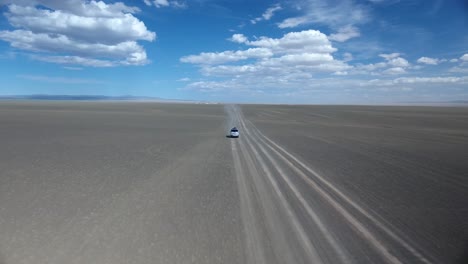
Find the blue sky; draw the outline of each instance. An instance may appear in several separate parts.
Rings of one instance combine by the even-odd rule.
[[[128,95],[229,102],[300,103],[366,103],[373,104],[424,101],[468,100],[468,2],[461,0],[328,0],[249,1],[245,0],[170,0],[98,1],[70,0],[0,0],[0,76],[2,80],[0,95],[47,94]]]

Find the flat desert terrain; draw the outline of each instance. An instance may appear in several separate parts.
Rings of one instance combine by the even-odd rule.
[[[325,106],[216,105],[137,102],[86,102],[0,101],[0,264],[111,263],[425,263],[465,263],[468,259],[468,108],[432,107]],[[239,128],[241,138],[231,139],[226,136],[232,126]]]

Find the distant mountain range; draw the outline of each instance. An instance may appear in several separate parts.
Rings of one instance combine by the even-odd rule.
[[[137,96],[126,95],[120,96],[115,96],[93,95],[58,95],[36,94],[31,95],[16,95],[0,96],[0,100],[59,100],[82,101],[147,101],[170,102],[190,102],[192,101],[185,100],[165,99],[157,97]]]

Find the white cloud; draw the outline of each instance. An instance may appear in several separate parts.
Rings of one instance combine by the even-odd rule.
[[[244,96],[248,95],[269,96],[277,95],[282,98],[294,95],[296,99],[304,100],[305,95],[310,96],[319,93],[335,93],[338,97],[346,94],[345,90],[352,90],[351,94],[362,94],[364,90],[372,93],[409,92],[430,87],[448,86],[450,90],[453,86],[458,89],[468,82],[468,77],[450,77],[446,76],[436,77],[411,76],[411,70],[417,69],[418,65],[412,65],[399,53],[379,54],[379,60],[371,64],[361,64],[351,65],[347,63],[353,57],[351,53],[340,52],[338,59],[333,54],[337,50],[327,36],[318,30],[305,30],[296,32],[290,32],[280,37],[275,38],[264,36],[256,38],[248,37],[243,34],[234,34],[228,40],[246,47],[245,49],[217,52],[208,52],[182,57],[180,61],[199,65],[203,80],[187,83],[184,89],[224,96],[228,93],[237,93]],[[247,50],[264,49],[267,56],[252,56]],[[379,76],[383,79],[368,80],[369,76]]]
[[[12,47],[30,51],[38,51],[52,53],[75,54],[71,56],[62,56],[65,60],[63,61],[73,62],[67,59],[73,57],[82,57],[83,60],[74,60],[78,65],[80,61],[85,61],[86,57],[90,62],[95,60],[91,58],[99,58],[104,57],[110,59],[107,63],[99,63],[95,66],[104,65],[142,65],[148,62],[146,53],[144,49],[134,41],[121,42],[114,45],[97,43],[78,42],[64,35],[59,35],[53,38],[50,34],[40,33],[37,34],[30,31],[18,30],[13,31],[0,31],[0,38],[9,42]],[[87,63],[82,65],[93,66]],[[59,60],[54,61],[59,63]]]
[[[6,30],[0,31],[0,39],[9,42],[12,47],[33,52],[43,52],[47,54],[35,57],[43,60],[57,63],[74,64],[80,64],[85,66],[140,65],[148,63],[145,49],[136,42],[140,40],[153,41],[156,37],[155,33],[148,30],[143,22],[136,18],[133,13],[138,12],[137,8],[127,6],[122,3],[107,4],[103,2],[74,0],[66,1],[48,1],[44,0],[32,1],[24,1],[19,4],[8,4],[6,15],[8,21],[16,30]],[[48,9],[40,8],[35,5],[47,7]]]
[[[387,60],[388,60],[400,57],[401,54],[399,53],[392,53],[388,54],[379,54],[379,56]]]
[[[342,27],[337,31],[339,32],[330,35],[329,38],[329,39],[334,41],[343,42],[348,40],[352,38],[359,37],[360,35],[359,29],[353,26],[349,25],[348,26]]]
[[[231,51],[201,53],[198,55],[193,55],[182,57],[181,61],[186,63],[203,64],[219,64],[249,59],[265,59],[273,56],[299,54],[298,56],[303,56],[305,60],[315,57],[320,57],[320,54],[326,54],[326,56],[333,57],[329,54],[337,50],[332,46],[326,35],[317,30],[309,30],[298,32],[291,32],[284,35],[280,38],[261,37],[250,42],[247,37],[242,34],[234,34],[229,40],[234,42],[256,47],[245,50]],[[282,57],[284,61],[290,60],[294,57],[290,56],[288,57]],[[278,59],[271,59],[270,62]],[[295,58],[300,58],[296,56]]]
[[[275,4],[267,9],[262,15],[262,16],[252,19],[251,22],[252,24],[256,24],[258,22],[265,20],[269,20],[273,17],[274,13],[280,10],[282,10],[282,6],[281,8],[280,4]]]
[[[283,8],[278,4],[277,4],[273,6],[269,8],[268,8],[262,16],[263,19],[266,20],[270,20],[272,16],[273,16],[275,12],[280,10]]]
[[[274,65],[279,64],[302,65],[316,65],[331,62],[335,59],[333,57],[331,54],[321,53],[305,53],[303,54],[289,54],[282,56],[281,57],[269,60],[268,63]]]
[[[229,39],[230,41],[238,43],[244,43],[248,41],[248,38],[242,34],[235,34],[230,38]]]
[[[298,4],[303,13],[302,15],[286,19],[277,25],[281,28],[288,28],[315,23],[322,24],[336,28],[348,25],[353,25],[366,22],[370,19],[369,11],[366,5],[357,4],[355,1],[351,0],[332,1],[324,0],[310,0],[308,1],[299,2]]]
[[[331,44],[326,35],[317,30],[306,30],[298,32],[290,32],[279,38],[262,37],[252,40],[241,34],[235,34],[228,40],[248,46],[255,47],[245,50],[201,53],[197,55],[186,56],[181,58],[182,62],[198,64],[201,68],[201,73],[206,76],[227,78],[226,82],[203,81],[192,83],[188,87],[200,89],[202,85],[208,91],[220,89],[229,85],[235,85],[240,87],[255,86],[259,83],[266,85],[280,85],[288,86],[310,80],[314,74],[339,74],[344,75],[351,67],[344,62],[335,59],[332,54],[336,50]]]
[[[399,67],[406,67],[410,66],[409,62],[406,59],[399,57],[397,58],[393,58],[388,60],[388,64],[392,66]]]
[[[454,58],[455,59],[450,59],[451,64],[452,63],[454,63],[458,62],[458,59]]]
[[[254,58],[268,58],[277,55],[277,57],[270,60],[277,60],[279,55],[287,55],[282,57],[284,59],[293,57],[290,55],[298,54],[295,58],[302,56],[306,59],[322,57],[329,57],[334,58],[330,54],[336,50],[331,44],[326,35],[317,30],[308,30],[299,32],[291,32],[284,35],[280,38],[261,37],[250,42],[248,38],[241,34],[234,34],[229,40],[247,45],[257,47],[245,50],[202,53],[198,55],[194,55],[186,56],[181,58],[182,62],[198,64],[217,64]]]
[[[155,6],[156,8],[169,7],[177,8],[182,9],[187,7],[187,3],[178,1],[174,0],[170,1],[171,0],[151,0],[153,1],[147,0],[143,0],[146,5],[149,6]]]
[[[171,1],[170,3],[172,7],[179,9],[184,9],[188,7],[186,2],[175,1]]]
[[[406,73],[405,69],[401,67],[392,67],[394,68],[390,68],[383,71],[382,73],[386,75],[395,75],[402,74]]]
[[[411,65],[406,59],[399,57],[402,55],[399,53],[391,53],[389,54],[379,54],[379,57],[385,58],[385,61],[371,64],[357,64],[351,72],[351,74],[377,75],[381,74],[388,75],[407,74],[407,69],[413,69],[417,67]]]
[[[387,67],[387,63],[383,62],[378,62],[380,63],[370,64],[359,64],[355,67],[359,70],[362,70],[367,72],[368,71],[375,71],[375,70]]]
[[[219,64],[236,61],[249,59],[250,58],[263,58],[270,57],[274,54],[268,49],[262,48],[252,48],[247,50],[237,51],[225,51],[217,53],[210,52],[206,53],[201,53],[198,55],[192,55],[183,57],[179,60],[184,63],[203,64]]]
[[[407,77],[403,78],[398,78],[393,81],[393,83],[403,83],[407,84],[426,83],[467,83],[468,81],[468,77]]]
[[[468,76],[460,77],[442,77],[438,76],[434,77],[403,77],[392,79],[375,79],[371,80],[363,79],[356,79],[336,77],[328,78],[314,78],[310,75],[303,74],[289,78],[281,76],[275,77],[267,77],[255,78],[249,75],[220,81],[201,81],[189,83],[185,89],[216,95],[235,94],[241,95],[258,96],[258,100],[270,99],[275,95],[281,98],[280,102],[284,102],[284,99],[289,96],[293,97],[292,102],[296,103],[301,102],[308,103],[316,101],[319,96],[319,102],[323,103],[323,96],[330,95],[330,99],[334,102],[342,100],[349,103],[353,99],[349,96],[357,96],[362,103],[363,96],[367,98],[363,101],[365,102],[378,103],[379,94],[384,96],[379,99],[388,100],[385,93],[392,92],[407,92],[420,90],[417,95],[413,94],[409,97],[392,98],[393,102],[413,100],[423,98],[422,91],[427,92],[427,87],[443,87],[447,90],[455,91],[460,88],[468,85]],[[431,100],[441,100],[439,92],[435,94],[429,94]],[[367,97],[366,94],[372,94],[371,101]],[[446,99],[454,98],[453,94]],[[335,75],[341,75],[336,72]]]
[[[64,1],[58,0],[1,0],[0,4],[9,6],[13,5],[19,7],[30,7],[26,10],[25,14],[29,12],[36,12],[34,6],[41,6],[53,10],[58,10],[80,16],[89,17],[99,16],[104,17],[114,17],[118,14],[125,13],[129,13],[133,14],[139,12],[140,8],[128,6],[121,2],[111,3],[107,4],[103,1],[87,0],[89,1],[77,0],[68,0]],[[26,9],[19,9],[24,11]]]
[[[464,84],[468,82],[468,76],[462,77],[455,77],[451,76],[447,77],[442,77],[439,76],[435,77],[402,77],[394,79],[376,79],[370,80],[361,84],[363,86],[394,86],[400,84],[410,85],[425,84],[425,85],[432,84],[445,84],[449,83],[456,84]]]
[[[344,71],[338,71],[332,74],[339,76],[344,76],[348,75],[348,72]]]
[[[134,17],[132,14],[119,11],[112,14],[103,6],[100,13],[98,10],[88,11],[84,14],[76,14],[71,11],[57,10],[52,11],[43,9],[36,8],[32,6],[18,6],[13,4],[8,6],[8,10],[6,16],[10,24],[15,28],[26,29],[35,33],[45,33],[50,34],[65,35],[78,41],[106,43],[113,43],[131,40],[144,40],[151,41],[155,39],[155,33],[148,31],[143,22]],[[93,2],[91,2],[85,5],[92,5]]]
[[[305,16],[301,16],[303,17],[296,17],[290,18],[283,20],[280,24],[279,22],[278,27],[282,29],[287,28],[292,28],[300,25],[305,24],[309,22],[309,18]]]
[[[30,57],[35,60],[53,63],[59,64],[72,65],[77,65],[93,67],[111,67],[121,65],[120,63],[112,61],[88,58],[76,56],[45,56],[35,55]]]
[[[438,64],[440,60],[435,58],[426,57],[422,57],[417,60],[418,64],[419,63],[431,65],[436,65]]]
[[[247,41],[246,44],[248,45],[260,47],[267,48],[279,53],[302,53],[306,52],[315,53],[331,53],[337,51],[332,46],[326,35],[316,30],[304,30],[306,31],[295,32],[291,32],[286,34],[281,38],[277,38],[261,37],[257,40],[253,41]]]
[[[468,53],[466,54],[465,54],[462,56],[460,58],[461,61],[466,61],[464,62],[468,61]]]
[[[389,54],[379,54],[379,56],[383,58],[387,61],[387,65],[395,67],[405,68],[410,66],[409,62],[405,59],[400,57],[402,55],[399,53],[393,53]]]
[[[458,73],[467,73],[468,75],[468,68],[460,67],[453,67],[449,69],[449,72]]]
[[[169,6],[169,2],[166,0],[154,0],[153,2],[154,6],[158,8],[161,7]]]

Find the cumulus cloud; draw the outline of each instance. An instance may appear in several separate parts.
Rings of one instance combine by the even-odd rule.
[[[251,22],[252,24],[256,24],[257,22],[265,20],[269,20],[273,17],[274,13],[280,10],[282,10],[282,6],[281,8],[280,4],[275,4],[267,9],[262,15],[262,16],[252,19]]]
[[[202,53],[199,55],[192,55],[181,58],[181,62],[186,62],[198,64],[222,63],[228,61],[235,61],[250,58],[261,58],[272,57],[273,55],[296,54],[306,55],[329,54],[337,51],[332,46],[326,35],[317,30],[308,30],[304,31],[287,33],[280,38],[261,37],[255,40],[249,41],[247,37],[241,34],[234,34],[229,40],[251,46],[257,47],[245,50],[237,51],[227,51],[216,53]],[[219,62],[217,58],[223,58]]]
[[[274,54],[268,49],[262,48],[250,48],[250,49],[238,51],[225,51],[216,53],[212,52],[205,53],[205,52],[201,53],[198,55],[193,55],[182,57],[180,60],[185,63],[202,64],[219,64],[236,61],[249,59],[250,58],[263,58],[270,57]]]
[[[298,54],[294,58],[299,60],[301,55],[305,57],[303,59],[317,58],[323,55],[333,57],[329,55],[337,50],[332,46],[326,35],[317,30],[308,30],[304,31],[287,33],[280,38],[261,37],[257,39],[250,41],[247,37],[242,34],[234,34],[229,40],[234,42],[256,47],[244,50],[216,52],[204,52],[197,55],[190,55],[181,58],[181,62],[197,64],[219,64],[249,59],[267,59],[271,57],[277,57],[269,59],[271,62],[277,59],[279,55],[284,55],[284,60],[291,60],[293,57],[289,55]]]
[[[201,81],[187,85],[194,89],[206,89],[210,91],[221,89],[229,84],[241,87],[254,86],[259,82],[265,85],[282,85],[286,87],[293,85],[297,85],[303,81],[310,80],[314,74],[329,74],[344,75],[351,67],[343,61],[335,59],[333,54],[336,50],[328,39],[326,35],[316,30],[307,30],[296,32],[290,32],[278,38],[273,38],[264,36],[251,40],[243,34],[235,34],[228,40],[251,47],[243,50],[216,52],[208,52],[182,57],[181,62],[196,64],[200,66],[201,73],[206,76],[228,78],[225,82]]]
[[[331,53],[336,51],[336,48],[332,47],[332,46],[326,35],[316,30],[304,30],[306,31],[295,32],[291,32],[286,34],[280,38],[259,37],[257,40],[244,42],[248,45],[266,48],[268,48],[278,53],[302,53],[306,52],[311,53]]]
[[[7,5],[14,5],[22,7],[30,7],[29,10],[34,11],[34,6],[40,6],[45,7],[52,10],[60,10],[77,15],[82,16],[94,16],[113,17],[117,14],[126,13],[131,13],[133,14],[139,12],[140,8],[128,6],[121,2],[119,2],[108,4],[102,1],[88,0],[89,1],[77,0],[8,0],[1,0],[0,4]]]
[[[357,28],[353,26],[349,25],[339,29],[338,32],[330,35],[329,38],[331,40],[339,42],[343,42],[348,40],[352,38],[355,38],[360,36],[360,32],[359,32],[358,28]]]
[[[437,65],[440,61],[439,59],[427,57],[422,57],[417,60],[418,64],[419,63],[431,65]]]
[[[230,41],[238,43],[246,43],[248,40],[248,38],[242,34],[235,34],[230,38],[229,39]]]
[[[409,62],[405,59],[400,57],[402,55],[399,53],[392,53],[390,54],[380,54],[379,56],[384,58],[387,62],[387,66],[388,65],[399,68],[405,68],[410,66]],[[396,72],[401,70],[395,70],[392,72]]]
[[[459,58],[461,59],[459,60],[466,62],[468,61],[468,53],[466,54],[465,54]]]
[[[152,41],[156,38],[156,34],[148,30],[143,22],[133,15],[140,10],[134,7],[129,7],[122,3],[107,4],[103,2],[74,0],[65,1],[43,0],[24,0],[20,2],[8,3],[5,15],[14,30],[0,30],[0,39],[9,42],[12,47],[32,52],[41,52],[32,58],[55,63],[72,64],[97,67],[123,65],[140,65],[148,63],[147,55],[143,47],[137,41]]]
[[[351,72],[351,74],[378,75],[382,74],[387,75],[393,75],[404,74],[408,73],[407,69],[414,69],[415,67],[410,64],[406,59],[402,58],[400,53],[391,53],[387,54],[379,54],[379,56],[385,60],[382,62],[367,64],[359,64],[355,65],[355,66]]]
[[[403,67],[401,68],[408,67],[410,65],[408,61],[406,59],[399,57],[397,58],[393,58],[388,60],[388,64],[392,66],[399,67]]]
[[[379,92],[403,91],[408,92],[424,89],[429,86],[436,87],[448,85],[455,88],[463,87],[468,81],[467,77],[444,76],[438,77],[411,76],[411,71],[418,67],[413,65],[400,53],[385,53],[379,54],[378,60],[371,64],[348,64],[353,58],[352,53],[342,52],[338,53],[338,59],[334,55],[337,50],[328,36],[317,30],[305,30],[287,33],[276,38],[266,36],[252,37],[241,34],[234,34],[228,40],[238,44],[242,49],[217,52],[204,52],[199,54],[182,57],[181,62],[194,64],[198,66],[203,77],[196,81],[188,82],[184,89],[220,95],[228,93],[240,93],[246,95],[271,96],[275,94],[285,97],[293,94],[297,95],[296,99],[304,99],[303,95],[316,95],[317,91],[327,93],[327,90],[334,91],[341,96],[348,90]],[[369,80],[369,76],[378,76],[382,79]]]

